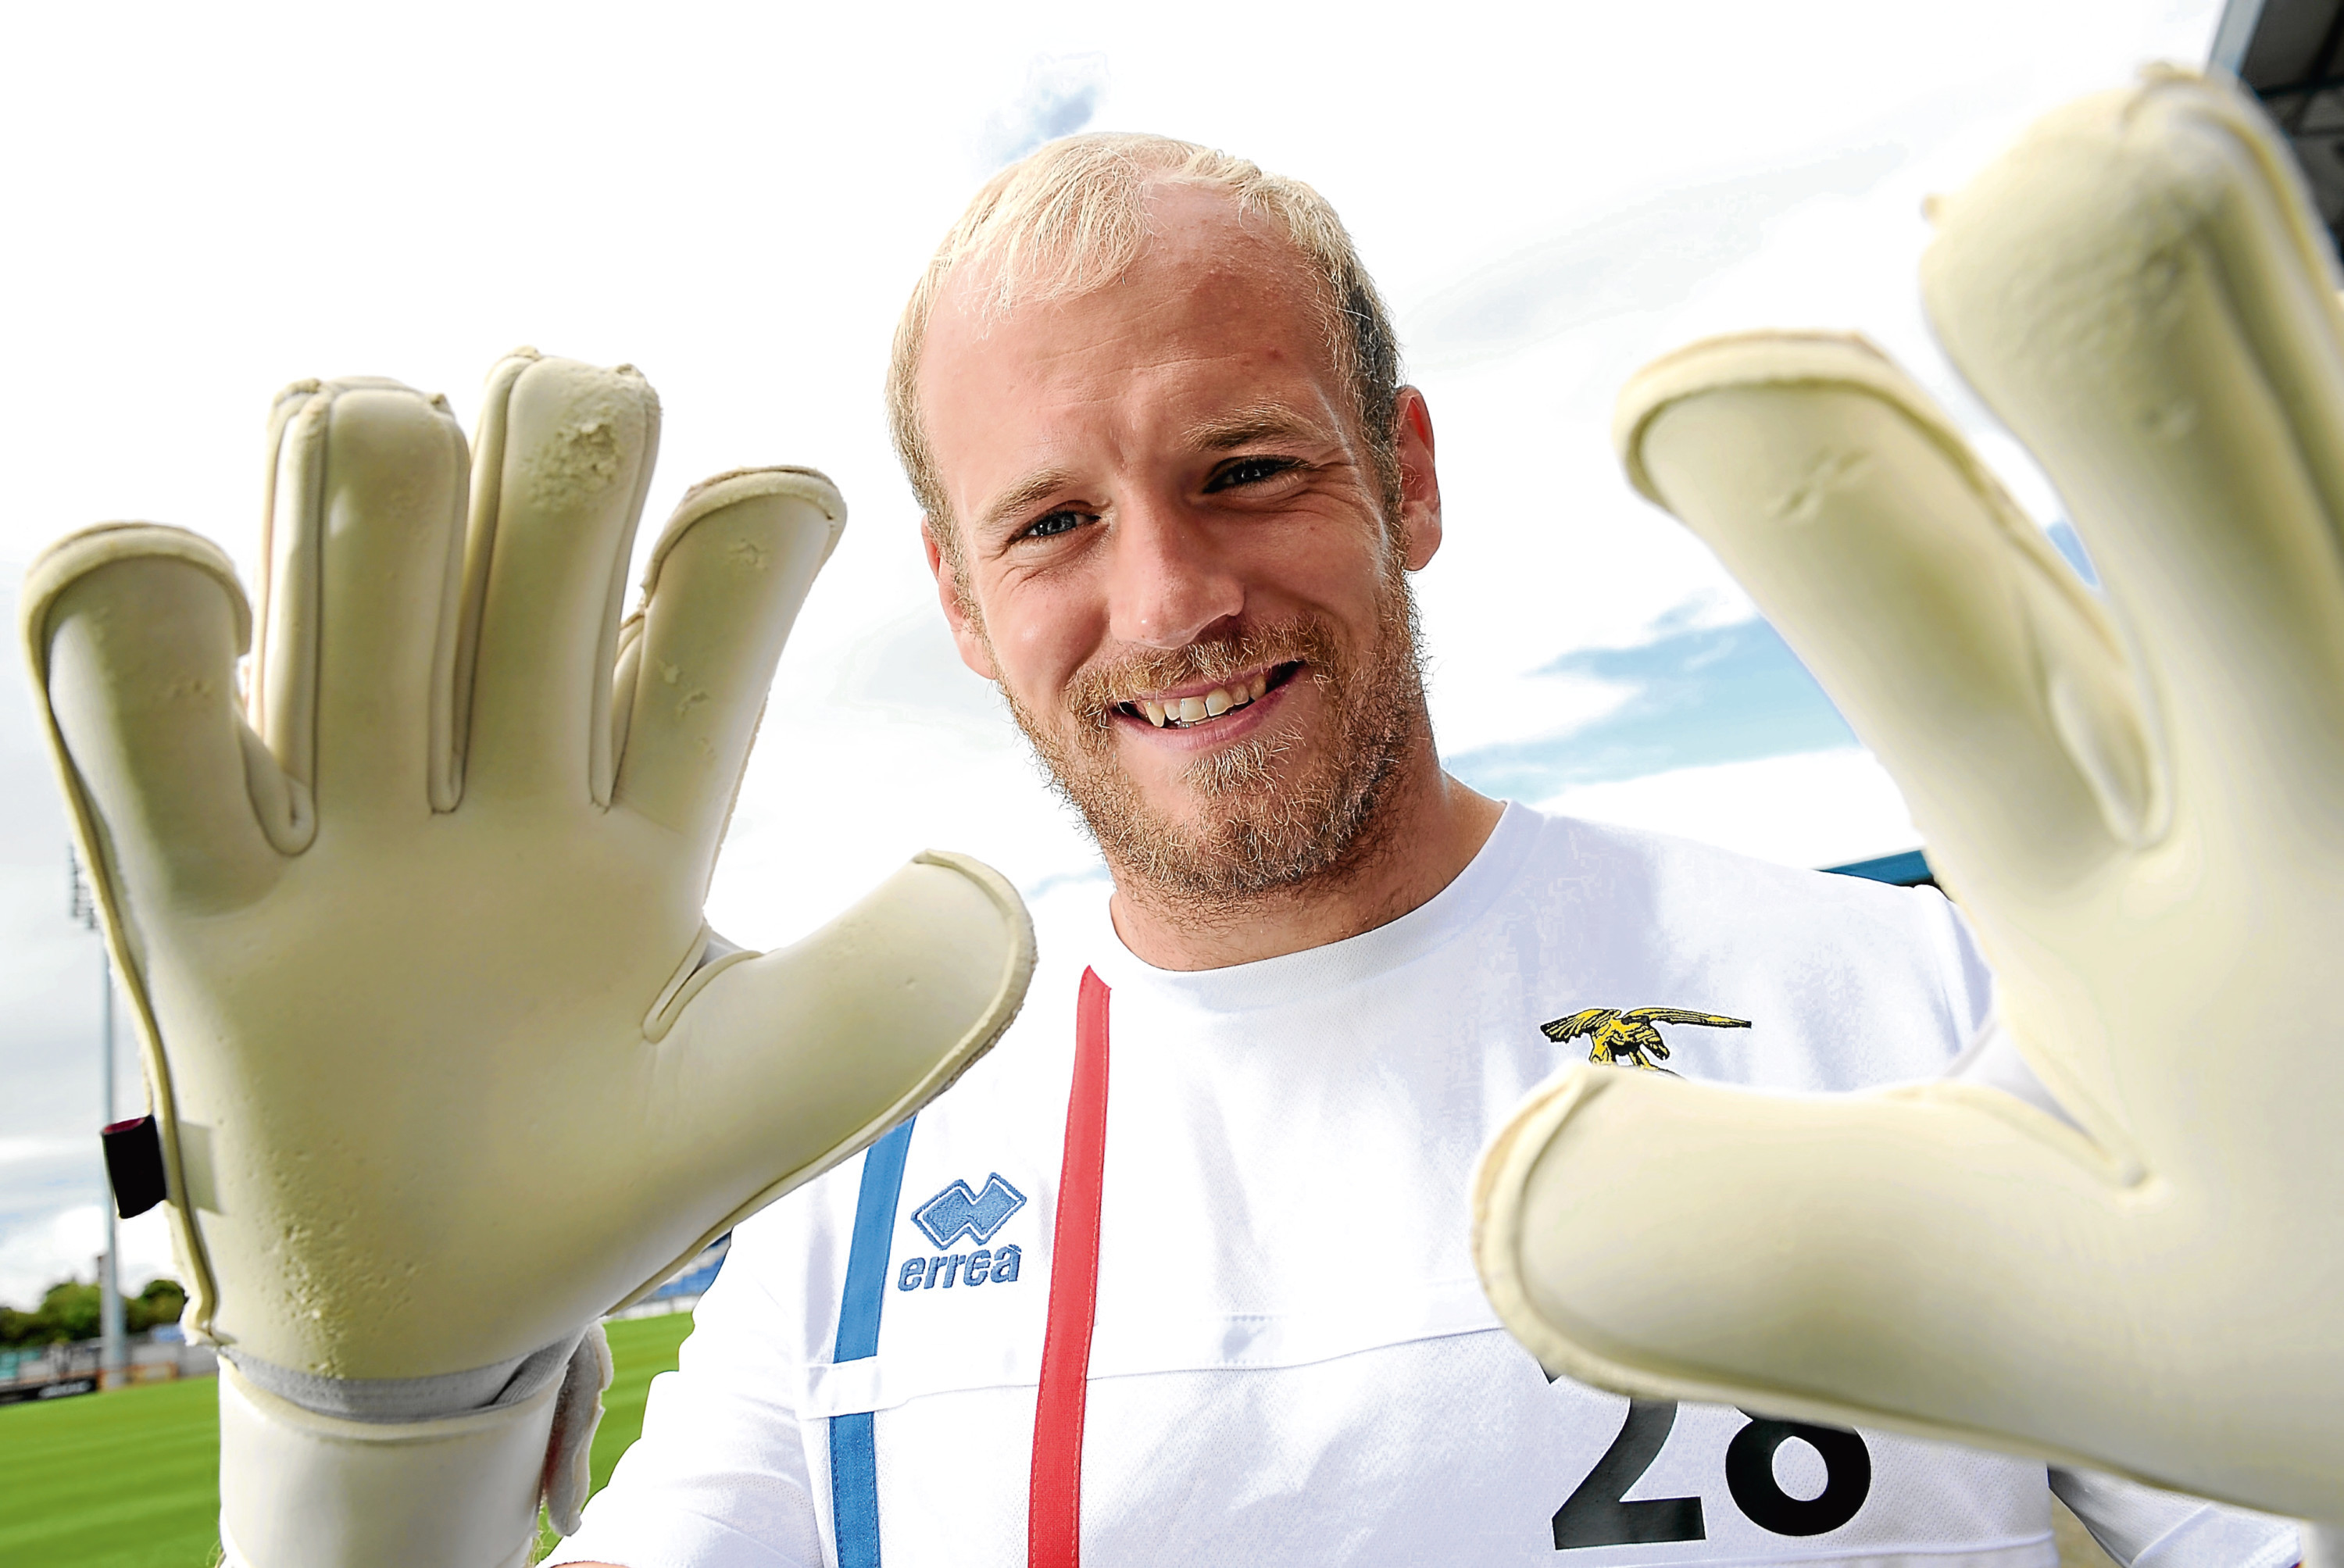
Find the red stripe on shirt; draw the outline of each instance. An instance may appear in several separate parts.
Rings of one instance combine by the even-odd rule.
[[[1077,1005],[1076,1042],[1054,1230],[1047,1320],[1036,1401],[1029,1496],[1028,1568],[1078,1568],[1081,1464],[1089,1354],[1094,1324],[1108,1079],[1108,986],[1087,968],[1082,978]]]

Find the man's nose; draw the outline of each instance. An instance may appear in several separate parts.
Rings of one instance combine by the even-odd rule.
[[[1117,642],[1165,648],[1180,648],[1198,640],[1217,622],[1238,616],[1244,609],[1244,586],[1208,527],[1175,502],[1151,498],[1122,505],[1114,520],[1109,589],[1109,632]]]

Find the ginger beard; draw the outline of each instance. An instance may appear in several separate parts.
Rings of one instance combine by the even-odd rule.
[[[1370,642],[1353,648],[1326,617],[1304,615],[1194,642],[1177,650],[1128,652],[1086,667],[1067,685],[1047,721],[1004,683],[999,689],[1056,792],[1080,814],[1119,880],[1135,880],[1154,895],[1195,906],[1221,906],[1364,865],[1375,845],[1370,827],[1408,752],[1428,731],[1415,603],[1394,548],[1388,549]],[[1273,683],[1310,680],[1323,705],[1315,726],[1300,715],[1197,757],[1178,776],[1191,815],[1185,821],[1152,804],[1120,760],[1116,713],[1141,695],[1199,681],[1215,683],[1274,665]]]

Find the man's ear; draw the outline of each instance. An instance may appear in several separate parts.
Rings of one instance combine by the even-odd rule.
[[[935,533],[933,520],[924,515],[921,524],[921,539],[926,560],[937,587],[940,602],[958,652],[965,664],[979,676],[991,682],[998,679],[985,640],[981,633],[978,612],[964,592],[957,574],[945,558]]]
[[[1425,396],[1412,385],[1399,388],[1395,407],[1396,452],[1399,470],[1402,532],[1406,549],[1405,566],[1410,572],[1420,571],[1430,561],[1442,538],[1441,500],[1436,469],[1434,433]]]

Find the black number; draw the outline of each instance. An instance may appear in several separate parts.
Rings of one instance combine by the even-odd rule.
[[[1811,1536],[1833,1531],[1853,1519],[1868,1497],[1872,1471],[1868,1449],[1859,1434],[1841,1429],[1751,1416],[1751,1422],[1733,1438],[1725,1455],[1724,1473],[1734,1502],[1751,1520],[1771,1533],[1791,1536]],[[1782,1443],[1795,1439],[1808,1443],[1820,1453],[1827,1469],[1824,1490],[1810,1501],[1794,1498],[1783,1491],[1774,1479],[1773,1460]],[[1558,1515],[1557,1534],[1561,1541],[1561,1519]]]
[[[1672,1401],[1632,1401],[1623,1428],[1591,1472],[1552,1518],[1553,1541],[1557,1550],[1705,1540],[1702,1499],[1696,1496],[1623,1502],[1624,1492],[1635,1485],[1662,1450],[1676,1420],[1678,1406]]]

